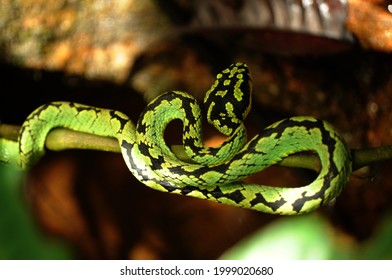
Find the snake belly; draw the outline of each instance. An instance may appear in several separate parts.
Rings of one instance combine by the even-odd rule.
[[[206,95],[204,102],[208,121],[228,138],[218,147],[207,147],[203,145],[201,110],[195,98],[185,92],[173,91],[162,94],[149,103],[141,115],[136,125],[124,114],[118,111],[93,107],[70,102],[54,102],[43,105],[30,114],[21,127],[18,143],[4,147],[6,142],[0,142],[1,150],[19,149],[8,154],[18,154],[17,162],[20,167],[26,169],[35,164],[45,153],[45,142],[47,135],[53,128],[62,127],[78,131],[102,136],[113,137],[118,140],[126,164],[134,176],[142,183],[156,190],[195,197],[273,214],[293,215],[310,212],[327,203],[339,195],[344,188],[351,173],[351,156],[343,139],[329,123],[312,117],[293,117],[274,123],[246,142],[246,132],[243,122],[251,106],[251,80],[246,64],[235,63],[217,75],[217,79]],[[268,186],[242,182],[241,180],[265,168],[275,164],[289,155],[304,151],[312,151],[318,154],[321,164],[321,169],[316,179],[308,185],[297,188]],[[183,141],[184,149],[191,161],[186,162],[177,157],[166,144],[164,137],[165,128],[173,119],[180,119],[183,123]]]

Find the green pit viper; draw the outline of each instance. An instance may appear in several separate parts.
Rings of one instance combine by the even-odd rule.
[[[217,75],[216,81],[207,92],[204,101],[208,121],[228,138],[218,147],[208,147],[203,144],[201,110],[195,98],[185,92],[175,91],[166,92],[149,103],[141,115],[136,125],[124,114],[118,111],[93,107],[69,102],[54,102],[41,106],[28,116],[23,124],[19,133],[18,143],[4,140],[0,142],[1,158],[14,153],[17,157],[16,161],[21,168],[27,169],[37,162],[45,153],[45,141],[48,134],[53,128],[62,127],[81,132],[116,138],[121,148],[123,157],[132,174],[142,183],[156,190],[195,197],[274,214],[289,215],[307,213],[329,202],[342,192],[351,173],[351,156],[343,139],[329,123],[312,117],[292,117],[277,122],[267,127],[247,142],[243,121],[250,109],[252,84],[246,63],[235,63]],[[242,182],[242,179],[278,162],[289,155],[305,151],[317,152],[322,166],[317,178],[308,185],[300,187],[275,187]],[[164,139],[165,127],[174,119],[180,119],[183,123],[183,147],[191,162],[178,158],[167,145]]]

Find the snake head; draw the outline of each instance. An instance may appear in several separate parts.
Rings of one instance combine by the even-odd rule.
[[[207,91],[204,101],[205,107],[207,111],[207,118],[209,123],[213,125],[222,133],[229,136],[241,123],[246,118],[251,106],[251,101],[252,81],[246,64],[238,62],[232,64],[217,75],[216,80],[212,87]]]

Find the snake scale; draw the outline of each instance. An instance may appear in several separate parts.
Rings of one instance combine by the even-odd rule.
[[[118,111],[93,107],[70,102],[54,102],[43,105],[30,114],[23,124],[19,133],[18,143],[1,142],[0,151],[18,155],[16,161],[21,168],[26,169],[35,164],[45,153],[45,142],[47,135],[53,128],[62,127],[91,134],[117,138],[123,157],[132,174],[142,183],[156,190],[195,197],[274,214],[292,215],[310,212],[332,200],[342,192],[351,173],[351,156],[343,139],[329,123],[312,117],[292,117],[277,122],[267,127],[247,142],[243,121],[250,109],[252,85],[250,75],[246,64],[236,62],[218,74],[215,82],[207,92],[204,101],[208,121],[227,137],[221,145],[214,147],[208,147],[203,144],[201,109],[194,97],[184,92],[172,91],[162,94],[149,103],[141,115],[136,125],[124,114]],[[300,187],[275,187],[242,182],[242,179],[278,162],[289,155],[304,151],[312,151],[318,154],[322,167],[317,177],[308,185]],[[178,158],[167,145],[164,139],[165,128],[173,119],[180,119],[183,123],[183,143],[185,152],[192,161],[186,162]]]

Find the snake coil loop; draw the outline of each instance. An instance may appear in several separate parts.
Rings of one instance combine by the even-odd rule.
[[[114,110],[104,109],[68,102],[54,102],[41,106],[28,116],[21,129],[17,145],[0,144],[0,150],[16,150],[18,164],[23,168],[28,168],[44,155],[46,135],[54,128],[63,127],[82,132],[117,138],[126,164],[134,176],[144,184],[156,190],[206,199],[235,206],[243,207],[268,213],[291,215],[309,212],[330,201],[340,194],[347,182],[351,171],[351,162],[350,153],[343,139],[328,122],[310,117],[295,117],[282,120],[270,125],[246,143],[246,131],[242,122],[249,111],[251,104],[251,81],[247,66],[242,63],[235,63],[217,75],[216,81],[207,93],[204,101],[207,112],[207,120],[228,137],[219,147],[206,147],[203,143],[201,127],[201,110],[196,100],[188,93],[173,91],[162,94],[148,104],[139,119],[136,126],[125,114]],[[308,185],[296,188],[284,187],[274,187],[241,182],[240,180],[280,161],[289,155],[305,151],[313,151],[318,154],[322,167],[316,179]],[[166,144],[164,138],[164,131],[169,122],[179,118],[183,123],[183,138],[184,150],[192,161],[186,162],[177,157]]]

